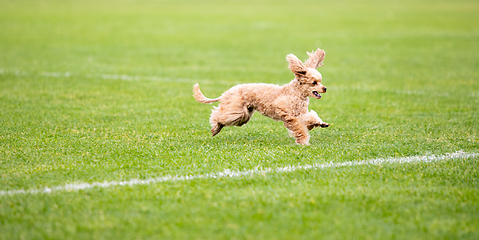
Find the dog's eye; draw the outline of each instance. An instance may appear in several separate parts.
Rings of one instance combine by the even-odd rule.
[[[316,85],[317,85],[317,82],[315,81],[311,84]]]

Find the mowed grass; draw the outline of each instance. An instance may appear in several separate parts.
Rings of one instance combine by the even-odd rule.
[[[0,191],[40,189],[74,183],[90,183],[214,173],[226,170],[246,170],[332,162],[336,163],[393,157],[437,155],[459,151],[478,153],[479,131],[479,1],[237,1],[8,1],[0,0]],[[479,239],[479,159],[475,157],[427,163],[365,165],[228,178],[206,179],[46,193],[0,195],[0,239],[321,239]],[[319,47],[326,50],[325,66],[319,68],[328,91],[321,100],[311,99],[310,107],[332,127],[312,130],[311,146],[296,146],[282,124],[256,114],[248,124],[240,128],[227,128],[214,138],[210,136],[208,118],[213,106],[197,103],[192,96],[192,85],[198,82],[207,97],[216,97],[235,84],[255,82],[285,84],[293,78],[284,57],[291,52],[306,60],[306,53]]]

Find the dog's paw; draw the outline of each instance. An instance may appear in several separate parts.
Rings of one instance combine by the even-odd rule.
[[[214,136],[218,134],[224,126],[224,125],[218,123],[217,125],[216,123],[216,125],[212,127],[211,132],[212,132],[212,136]]]
[[[309,140],[309,138],[305,138],[303,139],[296,139],[295,143],[299,145],[303,145],[308,146],[310,145]]]

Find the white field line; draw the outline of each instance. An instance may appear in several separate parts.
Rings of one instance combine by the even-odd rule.
[[[432,92],[434,93],[429,92],[429,93],[423,90],[409,90],[385,89],[376,89],[364,87],[337,87],[335,88],[330,88],[338,91],[340,90],[353,91],[370,92],[376,92],[378,91],[390,93],[401,95],[425,95],[427,94],[436,96],[440,96],[447,97],[452,96],[454,95],[448,92]],[[477,93],[471,93],[472,98],[473,97],[477,97]]]
[[[165,82],[188,83],[193,83],[222,84],[219,82],[206,79],[180,78],[169,77],[151,76],[143,76],[120,74],[85,74],[84,76],[88,78],[111,80],[130,81],[152,81]],[[358,90],[364,92],[383,91],[397,94],[406,95],[424,95],[428,94],[430,95],[448,97],[452,96],[449,92],[438,93],[440,92],[432,93],[427,93],[426,91],[414,90],[402,90],[380,89],[371,89],[364,87],[337,87],[333,88],[331,87],[332,90],[340,91],[349,90]],[[74,76],[83,76],[79,74],[74,74],[70,72],[50,72],[42,71],[38,73],[31,73],[26,71],[10,70],[0,69],[0,75],[13,74],[11,75],[19,76],[40,75],[40,76],[56,78],[68,78]],[[479,97],[479,92],[474,92],[470,93],[470,97]]]
[[[90,78],[96,78],[108,80],[135,81],[151,81],[166,82],[189,83],[197,83],[220,84],[219,82],[215,82],[211,80],[207,79],[178,78],[169,77],[149,76],[140,76],[121,74],[103,74],[86,74],[85,77]],[[393,93],[397,94],[408,95],[420,95],[431,94],[435,96],[442,96],[447,97],[452,96],[449,92],[437,93],[427,93],[426,91],[410,90],[402,90],[380,89],[371,89],[364,87],[336,87],[333,89],[337,91],[352,90],[356,90],[369,92],[376,91],[384,91]],[[70,72],[50,72],[42,71],[36,74],[37,75],[46,77],[59,78],[68,78],[75,75],[82,76],[77,74],[73,74]],[[0,75],[12,74],[16,76],[21,76],[36,75],[34,74],[24,71],[0,69]],[[474,92],[470,93],[470,97],[479,97],[479,92]]]
[[[86,74],[85,77],[90,78],[96,78],[108,80],[134,81],[152,81],[167,82],[190,83],[194,83],[198,82],[207,83],[211,83],[211,80],[205,79],[180,78],[169,77],[147,76],[138,76],[122,74],[121,75],[117,74]],[[81,77],[81,75],[68,72],[47,72],[43,71],[38,73],[32,73],[24,71],[0,69],[0,75],[12,74],[16,76],[41,75],[40,76],[56,78],[68,78],[76,75]]]
[[[133,179],[125,181],[118,181],[86,183],[76,183],[66,184],[62,186],[48,187],[40,189],[35,189],[25,190],[21,189],[15,190],[0,191],[0,196],[7,195],[30,194],[48,193],[64,191],[75,191],[94,188],[96,187],[103,188],[128,185],[128,186],[154,184],[155,183],[170,182],[187,181],[199,179],[206,179],[229,178],[249,176],[260,175],[264,175],[270,173],[286,173],[304,170],[316,170],[340,167],[351,167],[365,165],[399,164],[419,162],[425,163],[443,161],[457,159],[465,159],[479,157],[479,153],[471,153],[460,151],[453,153],[449,153],[442,155],[418,156],[395,158],[382,158],[370,160],[354,161],[339,163],[332,162],[319,164],[290,166],[274,168],[267,168],[263,169],[258,167],[255,169],[241,171],[231,170],[227,169],[221,172],[204,174],[192,175],[173,176],[169,175],[155,178],[151,178],[143,180],[139,179]]]

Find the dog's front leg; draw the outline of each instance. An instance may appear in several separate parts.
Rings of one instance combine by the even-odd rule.
[[[298,118],[290,118],[292,119],[287,119],[283,121],[284,125],[295,138],[297,140],[295,141],[297,144],[306,145],[310,145],[309,142],[310,136],[308,131],[306,127],[302,121]]]
[[[306,126],[308,130],[311,130],[316,127],[323,127],[321,128],[329,127],[330,124],[327,123],[322,121],[314,110],[312,110],[308,113],[307,113],[301,117],[301,119]]]

